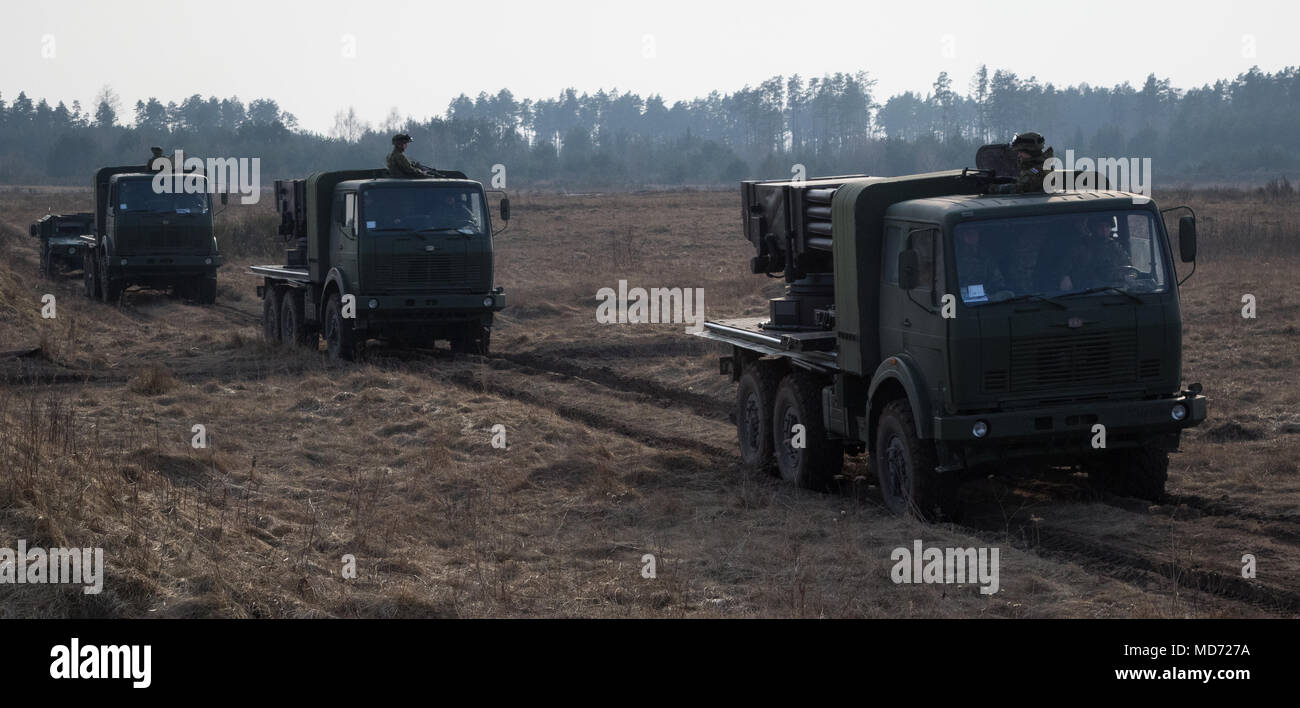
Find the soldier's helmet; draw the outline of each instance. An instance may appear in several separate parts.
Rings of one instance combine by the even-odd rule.
[[[1043,152],[1045,141],[1041,134],[1034,132],[1026,132],[1024,133],[1018,133],[1013,139],[1011,143],[1011,148],[1013,152],[1026,151],[1032,155],[1036,155]]]
[[[154,146],[150,148],[153,157],[163,157],[163,148]]]
[[[393,144],[396,145],[403,142],[407,143],[412,142],[413,139],[407,134],[403,133],[400,133],[393,136],[392,141]]]

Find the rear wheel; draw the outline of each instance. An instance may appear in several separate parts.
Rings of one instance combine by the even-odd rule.
[[[281,292],[279,287],[267,285],[264,291],[262,322],[263,328],[263,340],[270,344],[277,344],[281,342],[281,326],[280,322],[281,306]]]
[[[738,386],[736,402],[736,421],[739,446],[743,463],[753,468],[769,470],[773,462],[773,453],[771,416],[779,378],[774,368],[762,362],[754,361],[745,365]]]
[[[291,289],[283,293],[280,314],[280,338],[282,342],[295,346],[308,346],[310,332],[306,325],[304,315],[304,303],[301,291],[295,289]]]
[[[89,252],[83,262],[83,279],[86,298],[95,299],[99,298],[97,275],[97,262]]]
[[[110,277],[106,261],[100,265],[100,270],[97,276],[97,286],[103,301],[110,304],[116,304],[120,299],[124,289],[122,280]]]
[[[40,260],[39,271],[42,278],[50,278],[52,274],[51,263],[50,265],[49,247],[42,245],[40,252]]]
[[[912,410],[906,398],[889,402],[882,412],[877,427],[877,438],[872,463],[876,469],[883,500],[888,509],[897,514],[909,513],[923,520],[934,521],[956,517],[959,511],[956,501],[958,481],[955,474],[944,474],[937,471],[937,462],[933,442],[919,438],[916,432]]]
[[[822,414],[821,399],[822,384],[815,376],[803,371],[797,371],[785,376],[776,392],[772,422],[774,426],[772,436],[777,467],[783,479],[801,488],[824,490],[843,467],[843,447],[837,442],[828,438]]]
[[[348,320],[342,316],[341,297],[336,293],[331,295],[326,307],[325,322],[325,337],[329,355],[332,360],[352,361],[356,354],[356,346],[355,335]]]
[[[1133,450],[1108,451],[1086,465],[1090,481],[1095,486],[1110,493],[1158,502],[1164,498],[1168,472],[1169,457],[1167,451],[1148,448],[1141,448]]]

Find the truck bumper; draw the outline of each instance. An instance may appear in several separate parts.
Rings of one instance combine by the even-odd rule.
[[[209,274],[222,265],[223,259],[221,255],[186,255],[112,256],[109,260],[109,272],[112,277],[183,277],[188,275]]]
[[[969,444],[974,446],[995,445],[1012,440],[1030,443],[1076,436],[1086,440],[1093,436],[1093,425],[1103,425],[1108,435],[1138,432],[1155,435],[1175,433],[1204,421],[1206,417],[1206,396],[1184,392],[1167,399],[1135,401],[1109,401],[1063,407],[1033,408],[1010,411],[956,416],[937,416],[933,419],[935,440]],[[972,432],[977,421],[987,424],[987,434],[977,439]],[[1177,406],[1182,406],[1185,414],[1180,421],[1172,415]]]
[[[357,312],[357,328],[364,328],[392,323],[412,324],[417,323],[447,323],[480,319],[490,321],[492,314],[505,308],[505,296],[503,292],[473,294],[451,293],[409,295],[358,295],[356,300]]]

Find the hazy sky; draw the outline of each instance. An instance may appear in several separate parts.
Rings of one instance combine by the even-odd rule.
[[[1054,83],[1112,85],[1126,80],[1138,85],[1151,71],[1183,88],[1233,76],[1256,64],[1268,72],[1300,63],[1300,2],[1144,2],[1020,3],[844,0],[764,2],[421,2],[133,1],[117,2],[52,1],[9,3],[0,12],[0,93],[7,102],[19,93],[89,106],[101,86],[108,83],[122,97],[122,118],[130,121],[135,100],[150,96],[178,102],[191,94],[275,99],[309,130],[327,131],[338,109],[354,105],[362,118],[378,124],[395,105],[403,115],[421,118],[443,113],[453,96],[509,88],[518,99],[553,96],[570,86],[589,93],[601,88],[662,94],[668,102],[755,84],[775,74],[817,76],[830,72],[866,70],[877,82],[877,99],[906,90],[927,91],[940,71],[947,71],[963,94],[974,69],[982,63]]]

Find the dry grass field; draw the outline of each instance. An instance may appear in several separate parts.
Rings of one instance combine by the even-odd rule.
[[[0,440],[0,545],[103,547],[107,579],[98,596],[68,586],[0,585],[0,617],[1255,617],[1300,615],[1300,292],[1300,213],[1295,196],[1225,190],[1156,194],[1161,205],[1191,204],[1201,219],[1202,261],[1183,291],[1186,382],[1201,381],[1211,402],[1208,423],[1188,433],[1171,466],[1167,504],[1097,495],[1080,475],[1033,478],[1003,469],[962,487],[971,511],[961,525],[928,525],[887,513],[862,458],[849,458],[839,494],[800,491],[738,465],[728,379],[717,374],[716,350],[676,325],[599,325],[594,294],[603,286],[704,287],[709,317],[759,315],[782,283],[747,273],[750,246],[739,235],[739,196],[734,192],[515,196],[511,228],[498,238],[497,280],[508,292],[488,358],[375,349],[360,363],[335,367],[320,355],[260,343],[256,283],[246,265],[276,260],[271,206],[232,207],[217,219],[228,262],[219,275],[218,306],[204,308],[152,292],[129,291],[118,307],[87,300],[77,275],[43,282],[27,225],[44,213],[89,210],[86,190],[0,188]],[[1000,549],[1000,591],[985,596],[974,586],[893,584],[890,551],[917,540],[943,547],[995,546]],[[57,319],[41,319],[41,295],[57,296]],[[1258,318],[1242,319],[1242,295],[1257,297]],[[1257,557],[1258,577],[1241,578],[1242,555]],[[192,426],[205,425],[208,448],[191,448]],[[507,449],[490,445],[497,424],[506,428]],[[356,558],[356,578],[341,577],[345,554]],[[655,578],[643,577],[643,555],[655,556]]]

